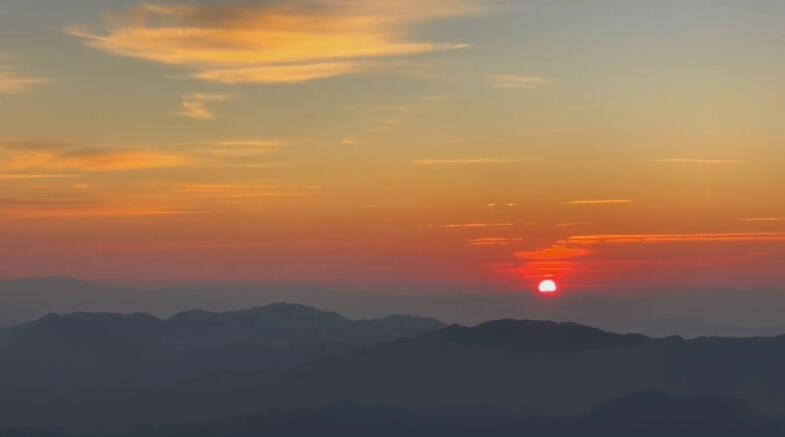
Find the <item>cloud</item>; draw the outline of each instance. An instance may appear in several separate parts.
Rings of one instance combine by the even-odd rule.
[[[678,243],[706,243],[729,242],[733,243],[738,242],[785,242],[785,233],[749,233],[739,232],[737,233],[702,233],[680,234],[612,234],[590,235],[572,236],[567,240],[567,244],[580,245],[621,244],[655,244]]]
[[[161,216],[191,215],[200,213],[198,211],[167,208],[155,208],[112,206],[89,206],[87,207],[66,207],[26,208],[0,209],[0,219],[5,220],[49,220],[82,219],[118,218],[125,217],[129,218],[138,217]]]
[[[207,153],[222,157],[247,157],[263,155],[268,155],[281,149],[287,142],[279,140],[269,140],[261,139],[249,140],[227,140],[217,142],[208,146]]]
[[[400,118],[389,118],[385,119],[381,119],[374,122],[367,130],[373,132],[386,132],[398,128],[404,124],[404,120]]]
[[[744,218],[739,221],[745,222],[752,223],[768,223],[785,222],[785,218],[779,217],[752,217],[748,218]]]
[[[593,223],[587,222],[565,222],[563,223],[559,223],[554,226],[559,227],[564,227],[562,228],[570,227],[574,227],[588,225]]]
[[[50,220],[73,219],[131,217],[184,215],[189,214],[195,214],[199,211],[178,208],[167,205],[142,205],[135,201],[133,205],[121,201],[116,198],[87,197],[81,196],[67,196],[60,198],[33,199],[27,198],[0,198],[0,220]]]
[[[715,248],[700,249],[696,247],[688,252],[682,246],[674,251],[664,246],[685,245],[704,245],[708,244],[723,245],[744,243],[749,244],[785,244],[785,233],[740,233],[642,234],[616,234],[576,235],[556,242],[552,246],[537,250],[515,252],[514,255],[525,263],[518,271],[530,278],[540,278],[557,273],[561,275],[568,274],[581,270],[581,265],[588,264],[594,266],[583,269],[585,274],[591,274],[592,269],[609,262],[639,262],[646,259],[655,260],[687,258],[691,259],[712,257],[719,253]]]
[[[487,237],[483,238],[479,238],[471,239],[467,240],[470,245],[475,246],[506,246],[523,241],[523,238],[517,237]]]
[[[504,164],[521,162],[520,160],[514,159],[486,158],[465,158],[463,159],[421,159],[413,161],[412,165],[423,166],[448,165],[471,165],[494,164]]]
[[[463,224],[451,224],[436,226],[434,227],[441,227],[447,229],[455,229],[478,228],[506,227],[512,227],[516,225],[513,223],[467,223]]]
[[[185,117],[202,120],[210,120],[215,118],[215,114],[210,109],[208,105],[214,102],[223,102],[232,100],[233,96],[221,94],[195,93],[181,96],[182,100],[182,106],[180,111],[175,114]]]
[[[39,175],[50,172],[74,171],[92,173],[139,170],[186,166],[194,163],[194,159],[189,157],[146,149],[92,148],[79,148],[64,144],[10,142],[0,144],[0,152],[5,151],[0,156],[0,171],[19,176],[25,172],[34,172]]]
[[[51,80],[49,79],[30,77],[24,76],[17,73],[9,67],[0,65],[0,95],[5,94],[16,94],[25,92],[31,88],[51,82]]]
[[[688,164],[718,165],[739,165],[751,163],[749,162],[751,161],[739,160],[706,159],[684,158],[663,158],[652,161],[658,163]]]
[[[478,0],[273,0],[263,3],[238,5],[146,4],[136,7],[124,16],[115,16],[108,20],[104,32],[97,32],[78,27],[68,28],[67,32],[83,39],[87,45],[112,54],[175,66],[191,70],[190,76],[199,80],[229,84],[257,83],[266,84],[297,83],[366,71],[373,68],[376,61],[464,48],[464,44],[411,41],[416,25],[454,17],[475,14],[483,10]]]
[[[569,247],[563,243],[560,243],[548,248],[534,251],[524,251],[516,252],[515,256],[520,259],[527,261],[553,261],[566,260],[588,256],[592,254],[592,251],[584,248]]]
[[[541,261],[564,260],[586,257],[596,252],[586,247],[588,246],[619,245],[679,244],[688,243],[743,243],[766,242],[785,242],[785,233],[741,233],[710,233],[672,234],[613,234],[581,235],[573,236],[559,241],[550,247],[538,250],[515,252],[518,258],[528,261]]]
[[[633,199],[591,199],[589,200],[575,200],[567,202],[568,204],[573,205],[609,205],[628,204],[633,203]]]
[[[184,196],[206,198],[236,199],[245,198],[281,198],[304,197],[312,196],[319,192],[320,187],[301,187],[285,186],[264,184],[260,185],[254,184],[183,184],[177,190],[178,196]]]
[[[516,268],[515,272],[531,280],[557,276],[561,279],[579,277],[580,282],[589,283],[599,280],[607,285],[608,274],[617,279],[624,277],[634,277],[637,284],[650,274],[653,281],[671,273],[664,268],[675,269],[690,278],[696,274],[695,269],[711,265],[710,275],[717,276],[717,266],[740,266],[757,253],[767,253],[751,246],[770,247],[774,245],[785,248],[785,232],[758,233],[746,232],[730,232],[726,233],[663,233],[575,235],[556,242],[551,246],[538,250],[513,252],[515,256],[522,261],[522,265]]]
[[[23,173],[9,174],[0,174],[0,180],[33,180],[56,179],[61,179],[76,178],[81,177],[81,175],[75,174],[27,174]]]
[[[332,62],[330,63],[319,63],[300,65],[279,65],[223,69],[212,69],[193,73],[192,77],[206,81],[231,85],[242,84],[295,84],[333,77],[369,71],[374,68],[374,64],[354,62]]]
[[[542,77],[517,75],[493,75],[488,77],[488,79],[493,86],[499,88],[508,88],[533,89],[548,85],[552,82],[548,79]]]
[[[47,209],[57,208],[93,206],[93,202],[83,199],[66,198],[62,199],[34,199],[12,198],[0,198],[0,207],[4,210],[11,208],[25,207],[28,208],[32,207],[49,208]]]

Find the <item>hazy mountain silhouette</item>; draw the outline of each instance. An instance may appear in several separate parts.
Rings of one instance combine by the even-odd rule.
[[[291,285],[215,284],[148,287],[136,287],[105,285],[68,278],[52,278],[0,280],[0,326],[7,326],[37,319],[49,313],[98,312],[123,313],[149,313],[163,318],[194,307],[221,312],[257,306],[282,301],[299,303],[348,314],[355,318],[378,318],[390,314],[417,314],[468,325],[504,318],[572,321],[616,332],[635,332],[657,337],[677,334],[691,338],[702,336],[721,336],[742,337],[784,334],[781,317],[785,310],[785,295],[777,290],[743,293],[713,289],[708,293],[697,290],[662,290],[629,294],[603,294],[602,290],[588,293],[566,293],[553,300],[543,300],[531,293],[514,293],[431,285],[425,288],[337,289],[307,285]]]
[[[70,434],[63,431],[40,431],[0,430],[0,437],[245,437],[267,436],[308,437],[320,435],[348,437],[397,437],[401,436],[422,437],[471,437],[484,436],[507,437],[535,436],[558,437],[666,437],[780,437],[785,434],[785,420],[769,418],[756,412],[745,403],[735,398],[703,395],[699,396],[675,396],[653,391],[635,393],[603,403],[583,414],[571,416],[528,416],[509,410],[478,407],[423,409],[365,406],[346,404],[286,411],[274,410],[261,414],[231,418],[192,425],[166,425],[144,426],[128,432],[91,434],[87,435]]]
[[[286,366],[364,345],[382,342],[413,335],[443,327],[442,323],[435,320],[408,316],[396,316],[375,320],[351,320],[339,315],[299,305],[275,304],[248,310],[222,313],[215,313],[199,310],[186,312],[164,320],[145,314],[124,315],[99,313],[50,314],[36,321],[0,330],[0,385],[72,386],[76,385],[162,382],[217,370],[244,369],[267,366]]]
[[[378,436],[468,437],[483,436],[511,437],[530,436],[571,437],[660,437],[665,436],[688,437],[773,437],[785,434],[785,422],[768,418],[756,412],[743,402],[734,398],[704,395],[692,397],[667,395],[656,391],[634,393],[602,404],[582,415],[531,417],[510,411],[481,408],[446,408],[424,411],[378,407],[366,407],[347,405],[289,412],[274,412],[259,416],[200,425],[196,427],[165,429],[146,429],[131,434],[155,437],[194,436],[199,437],[248,437],[260,435],[284,435],[292,437],[323,435],[358,437],[371,435]]]
[[[0,390],[0,424],[19,426],[41,424],[79,426],[128,426],[139,423],[183,423],[249,415],[277,407],[283,411],[341,404],[403,408],[431,409],[447,407],[503,409],[530,416],[575,416],[599,404],[632,392],[652,389],[683,395],[710,394],[734,397],[749,403],[757,411],[778,414],[785,412],[785,378],[781,378],[785,362],[785,337],[738,339],[709,338],[692,340],[678,338],[652,339],[644,336],[615,334],[570,323],[502,320],[471,327],[453,326],[337,354],[303,359],[295,366],[219,372],[152,388],[141,389],[109,387],[61,391],[21,389]],[[154,325],[199,321],[198,326],[212,326],[214,315],[193,312],[165,322],[144,316],[129,316],[116,326],[121,338],[132,338],[126,327],[137,322],[143,331]],[[285,307],[298,315],[301,311],[317,317],[311,326],[346,326],[346,321],[333,314],[322,315],[299,307]],[[288,338],[289,343],[302,340],[300,331]],[[321,341],[335,337],[322,333],[316,337]],[[355,322],[357,326],[370,327],[374,322]],[[114,347],[103,339],[97,343],[106,348]],[[32,326],[50,323],[52,318],[45,318]],[[240,314],[240,320],[260,310]],[[174,329],[174,339],[183,334]]]

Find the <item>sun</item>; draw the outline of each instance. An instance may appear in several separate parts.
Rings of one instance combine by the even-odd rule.
[[[540,293],[547,294],[555,293],[558,289],[556,282],[552,280],[548,279],[549,280],[544,280],[539,283],[538,289]]]

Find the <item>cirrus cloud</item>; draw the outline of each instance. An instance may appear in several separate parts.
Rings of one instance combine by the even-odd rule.
[[[661,159],[657,159],[653,161],[654,163],[671,164],[688,164],[711,165],[738,165],[749,164],[751,161],[732,159],[717,159],[695,158],[663,158]]]
[[[548,85],[552,82],[546,78],[535,76],[513,75],[506,74],[508,75],[493,75],[488,77],[488,79],[492,85],[497,88],[533,89]]]
[[[413,161],[412,164],[418,166],[427,166],[450,165],[472,165],[495,164],[507,164],[521,162],[516,159],[490,158],[457,158],[455,159],[421,159]]]
[[[573,205],[621,205],[633,203],[633,199],[588,199],[584,200],[575,200],[567,202],[568,204]]]
[[[51,80],[42,78],[30,77],[19,74],[13,69],[6,66],[0,65],[0,94],[18,94],[26,91],[33,87],[51,82]]]
[[[33,171],[38,172],[53,172],[72,171],[90,173],[102,173],[120,171],[127,171],[186,166],[191,164],[195,161],[187,156],[147,149],[133,148],[86,148],[74,147],[69,144],[25,142],[7,142],[0,144],[0,171],[12,173],[19,179],[26,172]]]
[[[271,2],[235,5],[146,4],[134,8],[127,15],[111,17],[102,33],[76,26],[67,29],[67,33],[81,38],[91,47],[116,55],[191,69],[190,78],[227,84],[254,83],[268,84],[297,83],[344,75],[369,69],[376,60],[419,55],[463,48],[465,44],[422,42],[410,40],[416,25],[452,17],[474,14],[482,10],[479,0],[341,0],[289,1],[277,0]]]
[[[221,94],[195,93],[181,96],[182,102],[181,108],[176,114],[184,117],[201,120],[210,120],[216,117],[214,113],[208,105],[215,102],[225,102],[231,100],[233,96]]]

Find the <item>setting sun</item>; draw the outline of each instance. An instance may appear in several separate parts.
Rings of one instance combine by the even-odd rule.
[[[785,92],[776,90],[785,75],[785,0],[0,0],[0,403],[0,437],[172,437],[405,435],[415,437],[631,435],[785,437],[785,110]]]
[[[540,282],[538,289],[540,293],[548,294],[556,292],[558,288],[556,282],[552,280],[544,280]]]

